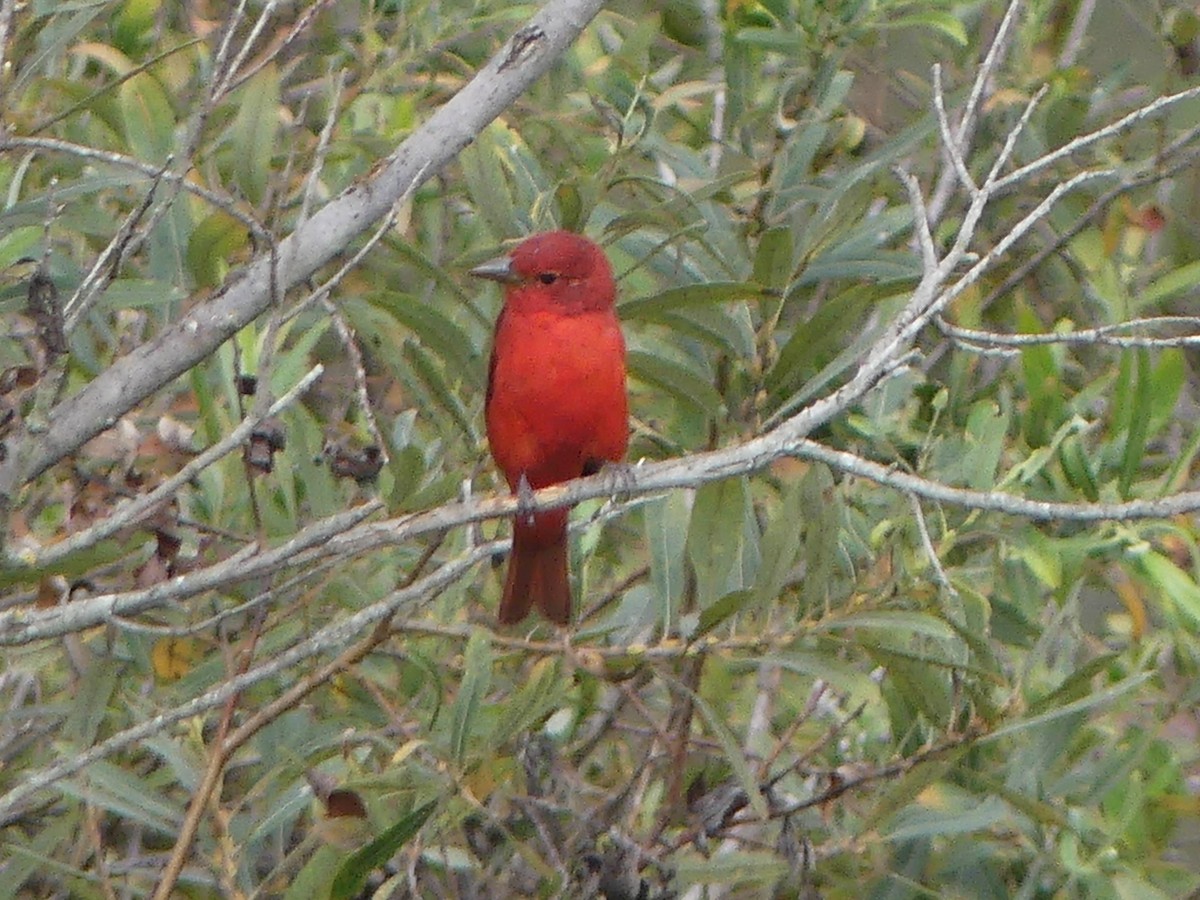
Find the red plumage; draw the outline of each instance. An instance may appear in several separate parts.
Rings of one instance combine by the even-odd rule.
[[[523,477],[533,490],[596,472],[604,463],[621,461],[629,441],[624,342],[615,311],[615,290],[611,268],[601,248],[586,238],[563,230],[536,234],[519,244],[510,255],[471,270],[473,274],[505,284],[504,305],[496,324],[490,363],[485,418],[492,455],[512,490],[518,491]],[[502,625],[521,621],[534,605],[550,620],[563,626],[569,622],[571,601],[567,564],[567,508],[538,513],[529,521],[521,515],[514,522],[513,546],[498,616]]]

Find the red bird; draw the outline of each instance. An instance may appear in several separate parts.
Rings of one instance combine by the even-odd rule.
[[[517,495],[599,471],[603,463],[621,461],[628,443],[625,347],[615,309],[615,288],[610,264],[600,247],[586,238],[563,230],[536,234],[520,243],[511,254],[473,269],[471,274],[505,284],[504,305],[497,320],[489,368],[485,415],[491,453],[511,488]],[[513,543],[499,611],[500,624],[519,623],[535,605],[548,620],[564,626],[569,622],[571,602],[567,560],[567,508],[515,517]]]

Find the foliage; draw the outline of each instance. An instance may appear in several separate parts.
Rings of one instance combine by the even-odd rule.
[[[569,641],[542,624],[506,634],[493,628],[498,579],[483,561],[508,524],[494,519],[311,565],[300,551],[275,573],[175,599],[176,581],[360,507],[387,522],[505,486],[487,463],[481,417],[489,338],[500,297],[464,273],[517,236],[558,226],[602,238],[617,271],[630,358],[633,460],[669,459],[745,444],[845,384],[924,275],[900,165],[923,185],[938,247],[952,245],[968,214],[941,148],[930,66],[940,62],[951,114],[960,111],[1006,7],[998,2],[738,2],[612,3],[543,79],[400,207],[394,224],[325,299],[297,290],[73,456],[26,485],[7,510],[4,611],[70,606],[80,595],[162,590],[172,601],[79,633],[6,647],[0,675],[0,792],[138,727],[145,731],[4,811],[0,841],[4,890],[30,896],[150,893],[174,849],[186,861],[176,889],[185,896],[349,896],[366,884],[432,896],[609,896],[1131,897],[1182,896],[1199,888],[1196,730],[1200,555],[1189,487],[1200,447],[1190,305],[1196,297],[1195,102],[1176,104],[1015,183],[983,211],[970,249],[985,256],[1056,186],[1081,171],[1116,169],[1061,196],[1039,227],[999,256],[917,340],[918,356],[809,436],[842,458],[795,451],[733,478],[699,477],[680,489],[580,504],[572,552],[579,608]],[[0,231],[4,438],[194,311],[324,201],[363,179],[493,54],[535,7],[434,1],[265,5],[98,2],[29,4],[15,15],[5,52]],[[1196,15],[1184,6],[1084,18],[1090,5],[1032,0],[989,87],[968,169],[980,181],[1038,89],[1047,89],[1018,138],[1011,170],[1186,85],[1195,65]],[[325,370],[308,395],[256,428],[248,449],[207,466],[139,522],[43,566],[27,562],[165,481],[262,403],[292,389],[317,361]],[[1024,516],[1005,497],[1088,506],[1161,500],[1148,517]],[[26,308],[38,266],[66,305],[67,354],[52,352],[53,325]],[[446,576],[377,624],[351,617],[441,571]],[[342,643],[304,643],[331,623],[347,625]],[[231,699],[192,709],[188,702],[228,687]],[[199,829],[188,835],[183,812],[197,796]]]

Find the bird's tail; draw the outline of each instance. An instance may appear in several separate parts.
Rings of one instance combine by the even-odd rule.
[[[513,548],[509,561],[498,617],[500,624],[513,624],[525,618],[533,606],[537,607],[547,619],[559,625],[567,625],[570,619],[571,597],[568,576],[567,509],[537,513],[532,524],[520,516],[514,521]]]

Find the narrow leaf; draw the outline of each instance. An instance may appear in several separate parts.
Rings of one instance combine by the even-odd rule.
[[[359,895],[371,873],[384,864],[419,831],[437,806],[436,802],[431,801],[409,813],[368,844],[351,854],[342,864],[333,880],[330,895],[335,900],[345,900]]]
[[[729,590],[737,590],[742,585],[730,583],[735,561],[739,554],[743,533],[742,528],[746,485],[743,478],[731,478],[707,484],[698,491],[693,505],[687,540],[688,555],[696,575],[698,599],[702,609],[717,600]]]
[[[492,653],[489,634],[484,630],[476,627],[469,638],[464,657],[464,669],[457,696],[451,712],[450,737],[450,754],[456,765],[461,768],[465,761],[468,742],[478,722],[480,708],[487,694],[490,684],[492,665]]]
[[[640,351],[631,351],[628,355],[628,366],[631,376],[663,392],[705,416],[716,415],[722,404],[722,399],[710,382],[677,362],[661,356]]]
[[[623,320],[651,320],[668,313],[695,306],[702,306],[762,296],[762,288],[757,284],[749,282],[710,282],[693,284],[668,289],[657,294],[624,302],[619,305],[618,312]]]
[[[149,163],[162,164],[173,149],[175,117],[166,95],[158,81],[146,71],[134,76],[120,86],[118,93],[118,99],[127,140],[133,155]]]
[[[252,203],[257,205],[265,196],[272,170],[271,162],[276,150],[279,126],[280,82],[278,70],[274,64],[269,64],[253,77],[240,92],[241,105],[232,128],[232,136],[235,164],[234,170],[237,183]]]

